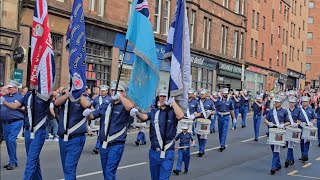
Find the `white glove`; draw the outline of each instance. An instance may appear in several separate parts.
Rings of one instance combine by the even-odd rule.
[[[193,115],[188,116],[188,119],[193,119],[191,120],[195,119],[195,115],[191,114]]]
[[[120,96],[121,96],[120,92],[117,91],[115,95],[114,95],[110,97],[114,100],[119,100]]]
[[[174,101],[174,99],[175,98],[171,97],[165,102],[166,105],[171,106]]]
[[[298,124],[297,123],[293,123],[291,126],[294,128],[298,127]]]
[[[209,115],[211,115],[212,111],[211,110],[207,110],[206,113]]]
[[[234,125],[236,122],[237,124],[237,119],[235,117],[233,120]]]
[[[275,125],[271,122],[269,122],[267,123],[269,127],[273,127]]]
[[[311,121],[308,125],[309,127],[313,127],[314,126],[312,122]]]
[[[283,129],[284,129],[284,125],[282,124],[281,124],[277,126],[278,128]]]
[[[134,108],[133,107],[130,111],[130,116],[135,117],[138,112],[138,109]]]
[[[92,111],[92,110],[88,108],[84,110],[82,114],[82,115],[86,117],[90,115]]]
[[[2,95],[0,98],[0,105],[2,105],[5,101],[5,99]]]

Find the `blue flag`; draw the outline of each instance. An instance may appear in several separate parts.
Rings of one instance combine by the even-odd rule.
[[[170,79],[169,85],[170,95],[174,97],[179,106],[180,106],[185,112],[188,106],[188,90],[191,86],[190,69],[190,45],[189,32],[188,21],[187,17],[186,12],[185,0],[178,0],[176,6],[176,10],[175,15],[168,34],[166,49],[165,58],[171,60]]]
[[[72,81],[72,84],[70,88],[70,99],[73,101],[78,100],[83,92],[85,92],[86,84],[86,66],[85,62],[86,56],[86,45],[85,24],[83,10],[83,0],[74,0],[74,2],[70,18],[70,22],[67,33],[67,47],[66,47],[69,52],[69,67],[70,77]]]
[[[144,111],[147,111],[151,104],[155,96],[156,91],[159,81],[159,62],[157,58],[156,49],[152,25],[150,21],[150,13],[148,8],[148,4],[146,0],[134,0],[132,8],[129,26],[127,31],[126,38],[128,40],[129,44],[133,46],[135,55],[135,60],[129,84],[129,89],[128,96],[135,104],[138,108]]]

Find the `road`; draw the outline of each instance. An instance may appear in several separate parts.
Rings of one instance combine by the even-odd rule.
[[[271,178],[285,180],[306,179],[320,179],[320,148],[314,143],[310,150],[309,163],[303,163],[298,160],[300,156],[300,150],[299,146],[295,149],[294,153],[296,161],[294,165],[284,169],[284,163],[287,149],[281,149],[281,161],[283,168],[274,175],[270,175],[271,162],[272,156],[270,146],[266,144],[267,137],[264,136],[267,130],[265,125],[261,124],[260,138],[258,142],[253,141],[253,128],[252,117],[248,116],[247,128],[237,128],[235,131],[229,130],[227,141],[227,146],[225,152],[219,152],[218,133],[215,133],[208,136],[207,150],[205,155],[202,158],[196,157],[197,149],[193,149],[191,158],[189,174],[177,176],[172,174],[171,179],[179,180],[181,179],[210,180],[218,178],[225,180],[233,180],[255,178],[261,180],[266,180]],[[137,132],[131,132],[128,136],[124,154],[117,173],[118,179],[123,180],[150,179],[148,160],[148,152],[150,145],[150,141],[144,146],[135,147],[134,142]],[[101,169],[99,155],[94,155],[92,152],[95,142],[95,137],[89,137],[86,142],[85,147],[78,165],[77,174],[79,180],[103,179]],[[59,153],[59,147],[57,142],[46,142],[41,153],[41,163],[43,180],[54,180],[63,179],[63,175]],[[18,144],[18,153],[19,167],[12,171],[8,171],[1,168],[1,179],[15,180],[22,179],[26,160],[24,144],[22,142]],[[5,144],[1,144],[1,167],[9,161],[7,155]]]

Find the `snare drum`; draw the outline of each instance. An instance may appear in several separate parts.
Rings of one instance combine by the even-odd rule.
[[[317,139],[317,129],[316,127],[304,126],[303,125],[302,138],[303,139],[308,140],[312,140],[316,141]]]
[[[286,129],[285,140],[288,141],[294,142],[296,143],[300,143],[301,134],[302,130],[298,128],[294,128],[290,126],[287,126]]]
[[[210,133],[210,128],[211,120],[202,118],[198,118],[196,121],[196,123],[195,130],[196,134],[202,135],[206,135]]]
[[[192,130],[193,120],[189,119],[182,119],[178,122],[177,129],[177,133],[181,133],[182,132],[181,128],[183,125],[187,125],[189,127],[188,130],[189,133],[192,133]]]
[[[285,137],[286,131],[284,129],[274,128],[269,128],[269,139],[267,140],[267,144],[273,145],[277,145],[284,146],[286,144],[285,141]]]

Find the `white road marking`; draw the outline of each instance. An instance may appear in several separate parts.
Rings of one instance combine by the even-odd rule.
[[[306,168],[312,165],[312,163],[308,163],[304,165],[301,167]]]
[[[320,161],[320,157],[315,160]]]
[[[242,142],[246,142],[254,140],[254,138],[251,138],[246,140],[240,141]],[[266,135],[262,135],[264,136],[259,136],[258,139],[263,138],[268,136]]]
[[[147,162],[142,162],[140,163],[135,164],[119,167],[118,166],[118,170],[123,169],[129,168],[132,167],[139,166],[147,164]],[[90,173],[89,173],[76,176],[76,178],[80,178],[94,175],[102,173],[102,171],[98,171]],[[61,180],[65,180],[63,179],[58,179]]]
[[[221,148],[220,147],[219,145],[218,147],[216,147],[205,149],[205,152],[210,151],[217,149]],[[199,153],[199,151],[195,151],[197,152],[193,152],[191,153],[192,155],[195,154]],[[224,146],[227,147],[228,147],[228,145]]]
[[[291,172],[286,175],[292,176],[298,172],[299,171],[295,170]]]
[[[320,179],[320,177],[313,177],[309,176],[297,175],[293,175],[291,176],[298,177],[299,177],[311,179]]]

